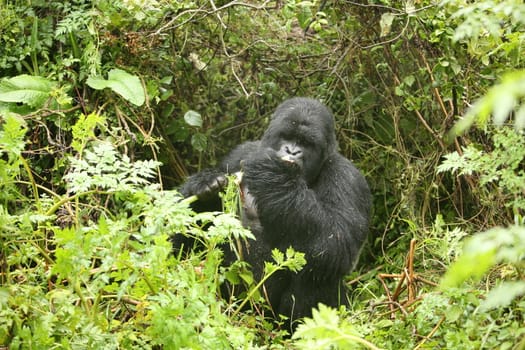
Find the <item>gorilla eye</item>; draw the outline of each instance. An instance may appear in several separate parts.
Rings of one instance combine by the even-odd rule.
[[[304,137],[300,137],[302,138],[298,139],[299,143],[300,143],[305,146],[311,146],[316,145],[316,143],[314,139]]]

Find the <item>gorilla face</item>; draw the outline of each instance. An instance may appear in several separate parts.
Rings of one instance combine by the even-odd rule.
[[[270,124],[261,141],[262,150],[270,148],[275,151],[278,158],[292,166],[297,166],[308,183],[314,183],[324,162],[336,148],[333,116],[327,108],[316,100],[305,98],[293,98],[282,103],[273,114]]]

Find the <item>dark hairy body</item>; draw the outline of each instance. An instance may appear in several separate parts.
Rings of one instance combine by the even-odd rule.
[[[367,235],[371,205],[371,194],[366,180],[357,168],[337,151],[334,127],[334,119],[329,109],[317,100],[299,97],[287,100],[277,107],[269,125],[261,140],[243,143],[230,152],[217,168],[207,169],[189,177],[180,190],[185,197],[197,195],[199,199],[192,206],[197,211],[220,210],[219,192],[226,184],[226,175],[242,171],[243,213],[241,213],[243,224],[251,229],[256,238],[245,249],[244,258],[252,267],[256,279],[261,278],[265,261],[271,261],[271,251],[276,248],[283,251],[290,247],[305,254],[307,262],[300,272],[281,271],[266,282],[264,288],[275,315],[285,315],[292,321],[311,314],[311,309],[321,303],[331,306],[347,304],[346,293],[343,278],[354,268]],[[233,255],[226,252],[226,264],[230,263]]]

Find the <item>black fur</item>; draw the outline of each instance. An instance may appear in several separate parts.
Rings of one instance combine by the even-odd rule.
[[[317,100],[306,98],[292,98],[279,105],[273,115],[268,128],[260,141],[247,142],[238,146],[225,158],[218,168],[205,170],[190,177],[180,189],[183,196],[198,195],[200,200],[193,206],[197,210],[221,210],[217,194],[225,184],[224,175],[243,170],[242,185],[245,201],[242,215],[244,224],[251,228],[257,240],[250,243],[244,258],[252,265],[255,277],[260,279],[265,261],[271,261],[271,250],[277,248],[284,252],[290,246],[306,255],[307,264],[298,274],[288,271],[280,272],[264,285],[274,312],[289,317],[291,321],[301,317],[311,315],[311,309],[319,303],[334,306],[347,303],[343,278],[354,267],[367,234],[371,203],[371,194],[365,178],[351,162],[338,153],[332,113]]]

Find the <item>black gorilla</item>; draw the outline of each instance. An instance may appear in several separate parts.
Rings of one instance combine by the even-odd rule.
[[[371,203],[371,194],[365,178],[351,162],[338,153],[334,127],[334,119],[330,111],[318,101],[310,98],[292,98],[279,105],[273,115],[268,128],[260,141],[243,143],[233,150],[222,162],[218,168],[205,170],[190,177],[180,190],[185,197],[197,195],[199,200],[193,204],[196,211],[220,210],[220,201],[217,194],[226,184],[226,175],[243,170],[241,188],[244,195],[242,219],[244,224],[252,230],[257,240],[250,242],[244,253],[245,259],[252,266],[255,277],[260,279],[265,261],[271,261],[271,250],[277,248],[283,252],[290,246],[296,250],[305,253],[307,263],[300,272],[281,271],[266,282],[265,289],[275,315],[283,314],[292,320],[311,315],[311,309],[319,303],[334,306],[347,303],[343,278],[355,265],[367,233]]]

